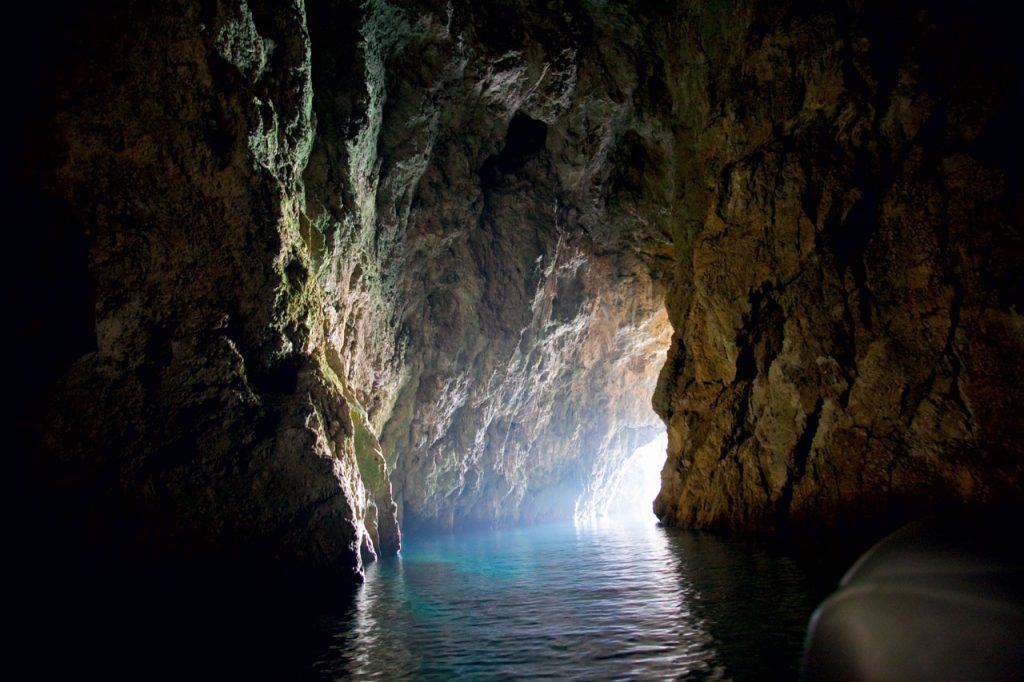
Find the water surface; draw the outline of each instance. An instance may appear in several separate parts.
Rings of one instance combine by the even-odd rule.
[[[348,611],[324,618],[320,630],[326,639],[311,666],[317,676],[364,679],[447,678],[494,679],[537,677],[584,679],[626,678],[669,679],[678,677],[756,679],[795,677],[806,622],[823,591],[822,582],[786,552],[747,540],[731,540],[712,535],[661,528],[653,524],[605,525],[589,527],[559,526],[407,538],[401,556],[372,564]]]

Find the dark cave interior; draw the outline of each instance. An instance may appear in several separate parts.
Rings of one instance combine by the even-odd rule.
[[[17,353],[9,379],[15,444],[6,497],[27,629],[46,632],[51,614],[77,603],[67,622],[88,631],[91,617],[122,597],[118,631],[138,666],[158,655],[159,645],[120,626],[147,613],[172,613],[164,637],[209,599],[223,599],[231,623],[254,619],[253,590],[297,632],[266,631],[264,645],[291,638],[296,658],[322,638],[298,603],[361,614],[351,588],[411,537],[472,533],[623,515],[649,518],[646,497],[673,546],[689,546],[672,528],[724,534],[722,556],[746,541],[800,549],[816,600],[825,596],[855,557],[892,530],[930,515],[979,513],[1012,530],[1021,504],[1024,320],[1023,65],[1011,9],[993,2],[698,3],[381,0],[207,1],[143,4],[109,1],[17,8],[2,48],[12,102],[4,151],[10,243],[7,292]],[[212,617],[191,641],[200,651],[231,624]],[[260,648],[241,634],[223,650]],[[307,596],[326,576],[337,588]],[[82,643],[77,657],[100,656]]]

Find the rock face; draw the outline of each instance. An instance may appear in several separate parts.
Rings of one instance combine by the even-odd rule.
[[[1021,213],[1019,61],[1008,36],[988,40],[1000,17],[965,10],[852,3],[837,10],[792,3],[452,2],[183,0],[153,8],[114,2],[81,27],[40,124],[34,160],[73,237],[87,242],[95,347],[64,369],[37,423],[42,474],[91,538],[157,557],[218,557],[359,572],[361,558],[398,548],[399,528],[455,528],[586,515],[627,454],[661,430],[649,396],[669,430],[668,458],[656,510],[663,521],[690,526],[761,530],[903,514],[948,502],[995,499],[1019,486],[1021,420],[1012,407],[1021,396]]]
[[[649,177],[668,172],[671,138],[644,90],[648,57],[635,19],[624,9],[531,12],[529,6],[338,3],[182,2],[154,9],[119,2],[94,13],[105,20],[72,29],[78,44],[68,56],[37,138],[53,152],[34,156],[49,190],[85,236],[95,315],[95,347],[62,373],[39,423],[42,473],[93,545],[109,545],[160,560],[181,556],[359,570],[360,558],[398,547],[398,518],[411,528],[511,523],[583,514],[625,453],[654,435],[660,425],[649,404],[670,332],[663,301],[671,254],[669,198]]]
[[[683,249],[668,304],[675,334],[654,402],[669,426],[669,457],[655,511],[665,522],[690,526],[752,530],[887,524],[948,504],[990,502],[1018,492],[1024,460],[1021,456],[1022,421],[1014,405],[1023,398],[1021,287],[1021,135],[1014,121],[1021,115],[1021,57],[992,7],[898,7],[857,3],[837,13],[781,6],[704,11],[678,35],[688,65],[693,169],[689,176],[700,187],[686,211],[694,237]]]
[[[76,361],[54,389],[41,436],[49,477],[56,480],[58,495],[82,501],[74,513],[90,544],[161,561],[170,558],[242,561],[292,569],[360,571],[361,557],[397,547],[398,531],[383,459],[358,402],[335,369],[327,336],[325,291],[311,263],[310,232],[301,180],[314,138],[309,39],[301,3],[254,10],[243,3],[200,8],[197,2],[170,6],[116,7],[100,15],[109,25],[92,33],[62,77],[53,119],[44,130],[58,141],[50,181],[84,227],[95,302],[95,350]]]
[[[406,528],[446,528],[570,517],[586,510],[591,494],[630,447],[652,437],[658,422],[648,403],[668,339],[661,275],[670,263],[668,211],[644,200],[646,164],[661,164],[662,150],[650,152],[635,130],[657,137],[663,125],[647,108],[640,74],[647,53],[634,48],[637,25],[625,10],[553,12],[524,4],[463,3],[432,7],[371,2],[363,26],[363,79],[370,84],[364,121],[351,141],[322,127],[319,135],[336,143],[310,162],[326,192],[348,181],[365,255],[355,268],[372,302],[349,315],[344,324],[381,347],[399,348],[373,375],[388,378],[372,387],[358,375],[381,365],[349,351],[348,378],[382,406],[371,414],[380,431]]]

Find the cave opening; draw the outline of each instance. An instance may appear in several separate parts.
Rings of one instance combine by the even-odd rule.
[[[626,455],[611,477],[597,492],[597,516],[599,520],[642,522],[652,524],[658,521],[653,509],[654,501],[661,489],[661,473],[667,459],[667,433],[663,429],[658,435]]]

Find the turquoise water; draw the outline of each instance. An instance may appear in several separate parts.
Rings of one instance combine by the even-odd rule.
[[[366,679],[504,679],[512,678],[609,679],[733,678],[738,679],[794,678],[808,616],[821,596],[823,581],[786,552],[750,541],[729,540],[713,535],[663,529],[651,523],[578,528],[570,525],[406,539],[401,557],[373,563],[349,610],[324,619],[320,627],[323,644],[313,657],[312,669],[318,676]]]

